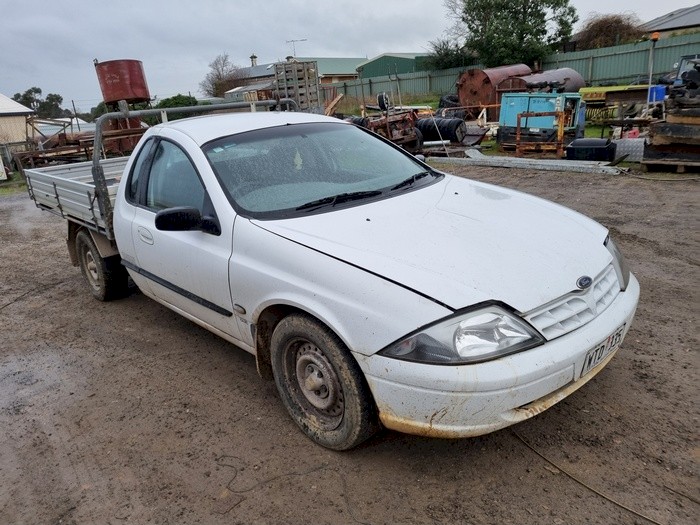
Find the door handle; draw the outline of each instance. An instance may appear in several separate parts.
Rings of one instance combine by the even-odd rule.
[[[147,244],[152,245],[154,244],[154,239],[150,231],[147,229],[143,227],[139,226],[137,229],[138,235],[141,240],[142,241]]]

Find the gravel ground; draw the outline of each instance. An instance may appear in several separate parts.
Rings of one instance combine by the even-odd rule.
[[[427,439],[385,431],[355,450],[338,454],[315,445],[299,432],[282,407],[273,384],[257,377],[254,358],[136,292],[120,302],[100,303],[93,299],[66,255],[63,220],[35,208],[25,194],[0,197],[0,327],[0,524],[155,523],[163,524],[414,523],[694,524],[700,514],[700,486],[698,482],[698,294],[700,249],[697,180],[654,181],[630,176],[610,176],[484,168],[448,168],[452,172],[536,194],[583,212],[609,227],[642,285],[642,295],[636,318],[619,354],[592,382],[543,414],[511,428],[478,438],[458,440]]]

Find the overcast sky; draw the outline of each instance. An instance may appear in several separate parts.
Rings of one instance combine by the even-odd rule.
[[[209,70],[208,64],[219,54],[228,53],[233,63],[240,66],[250,66],[249,55],[256,53],[259,63],[275,62],[292,53],[293,45],[287,41],[307,39],[294,44],[297,56],[336,57],[373,57],[386,52],[426,52],[430,50],[430,42],[442,37],[451,23],[441,0],[266,0],[259,2],[224,0],[111,0],[107,1],[69,0],[48,1],[0,0],[0,93],[10,97],[34,86],[41,88],[43,96],[53,93],[63,96],[65,108],[74,101],[78,111],[88,111],[102,100],[92,60],[136,59],[142,61],[151,95],[165,98],[181,93],[200,97],[199,84]],[[606,14],[632,12],[645,22],[674,10],[695,5],[698,0],[571,0],[583,22],[593,11]]]

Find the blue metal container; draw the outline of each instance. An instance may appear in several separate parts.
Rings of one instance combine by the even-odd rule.
[[[536,113],[568,110],[572,111],[572,119],[566,124],[565,129],[570,129],[578,126],[580,116],[581,96],[577,93],[505,93],[502,98],[499,119],[499,126],[517,126],[517,115],[524,113]],[[521,127],[526,128],[556,129],[556,120],[554,116],[545,116],[543,117],[530,117],[521,119]]]
[[[502,98],[499,119],[499,129],[497,133],[497,143],[502,144],[513,144],[516,140],[518,116],[527,113],[547,113],[559,111],[564,111],[566,120],[564,126],[565,143],[582,136],[585,123],[585,106],[579,93],[533,93],[519,92],[517,93],[505,93]],[[555,114],[545,116],[521,117],[520,123],[521,129],[521,142],[550,142],[556,139],[558,125]]]

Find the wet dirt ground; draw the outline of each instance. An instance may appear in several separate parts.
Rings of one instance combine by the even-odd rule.
[[[700,514],[700,486],[698,482],[698,347],[700,231],[698,181],[652,181],[634,177],[448,167],[452,171],[545,197],[594,217],[610,228],[642,285],[638,314],[620,352],[594,380],[570,397],[531,420],[487,436],[461,440],[428,439],[384,431],[354,451],[338,453],[321,448],[304,437],[284,411],[273,384],[257,377],[254,358],[138,293],[110,304],[93,300],[66,254],[63,220],[35,208],[25,193],[0,199],[0,524],[156,523],[161,524],[413,523],[692,524]]]

